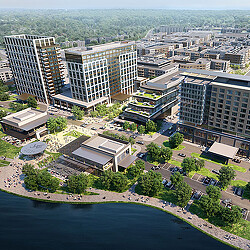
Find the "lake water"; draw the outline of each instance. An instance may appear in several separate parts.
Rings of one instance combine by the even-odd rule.
[[[162,211],[152,208],[138,205],[128,204],[106,204],[84,205],[58,204],[39,202],[4,193],[0,191],[0,250],[28,250],[51,249],[55,250],[74,249],[96,249],[113,250],[127,249],[132,250],[145,249],[202,250],[211,249],[216,250],[233,249],[215,240],[195,229],[186,223],[175,217]]]

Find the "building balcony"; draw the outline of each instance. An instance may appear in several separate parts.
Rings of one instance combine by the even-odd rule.
[[[140,92],[138,93],[136,93],[135,96],[139,97],[143,97],[155,100],[159,99],[159,98],[163,96],[159,95],[158,95],[154,93]]]

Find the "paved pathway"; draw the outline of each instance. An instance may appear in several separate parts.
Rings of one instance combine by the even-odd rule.
[[[87,191],[98,193],[100,195],[86,195],[81,197],[77,195],[55,194],[46,194],[42,192],[30,192],[25,189],[23,181],[24,176],[21,172],[21,164],[18,165],[18,158],[13,161],[17,164],[14,166],[9,166],[0,168],[0,188],[7,191],[20,195],[26,196],[32,198],[38,198],[50,201],[75,202],[91,203],[100,202],[127,202],[136,203],[153,206],[162,209],[180,217],[186,220],[186,221],[210,235],[241,249],[250,249],[250,241],[246,239],[236,236],[223,230],[218,228],[185,210],[183,210],[177,206],[168,202],[158,199],[150,197],[144,196],[139,195],[134,192],[134,186],[127,191],[123,193],[112,192],[90,188]]]

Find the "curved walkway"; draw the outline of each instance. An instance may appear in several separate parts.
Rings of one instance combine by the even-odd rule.
[[[134,186],[127,191],[123,193],[119,193],[90,188],[86,191],[97,193],[100,195],[87,195],[81,196],[75,195],[57,194],[51,193],[47,194],[42,192],[34,191],[30,192],[25,189],[23,181],[24,177],[21,171],[21,164],[17,164],[14,166],[0,167],[0,189],[22,196],[25,196],[29,198],[60,202],[81,203],[90,203],[113,202],[126,202],[138,204],[146,205],[158,208],[177,216],[183,219],[193,226],[204,232],[209,235],[235,247],[243,249],[250,249],[250,241],[246,239],[234,235],[214,226],[211,224],[185,210],[183,210],[179,207],[175,205],[165,201],[155,198],[139,195],[134,192]]]

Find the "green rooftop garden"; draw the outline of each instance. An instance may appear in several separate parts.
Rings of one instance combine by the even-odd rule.
[[[156,95],[148,93],[139,93],[136,95],[141,96],[153,99],[157,99],[161,97],[160,95]]]

